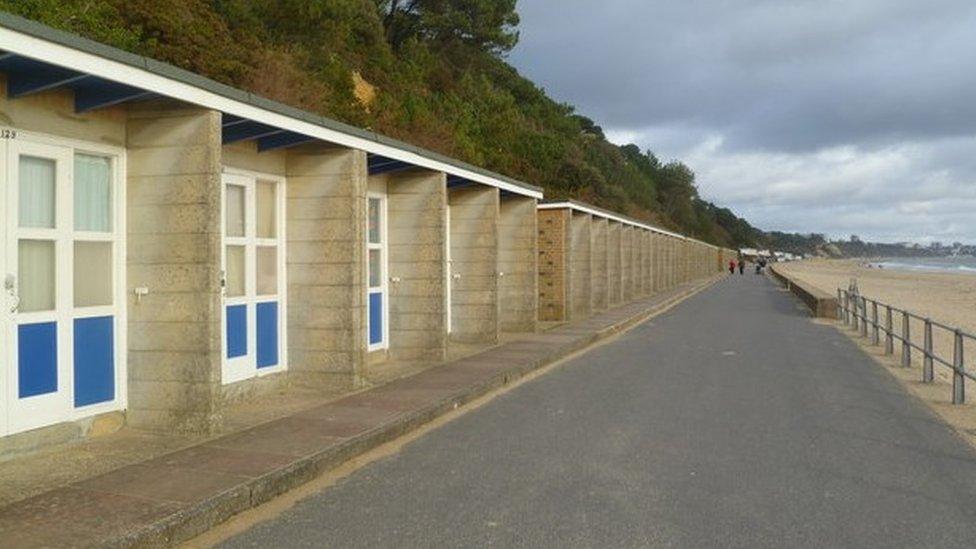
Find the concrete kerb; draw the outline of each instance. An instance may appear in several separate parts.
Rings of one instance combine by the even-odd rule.
[[[768,270],[774,280],[782,284],[808,307],[814,316],[820,318],[835,319],[837,314],[837,297],[811,285],[791,277],[772,264]]]
[[[168,547],[199,535],[239,513],[267,502],[279,495],[304,484],[356,457],[419,428],[435,419],[507,385],[533,372],[629,329],[666,310],[709,286],[721,277],[716,276],[693,283],[638,312],[586,336],[576,337],[571,341],[524,363],[513,366],[462,388],[419,409],[397,415],[392,419],[351,438],[332,445],[315,454],[298,459],[287,465],[184,508],[166,517],[107,542],[111,547]],[[631,303],[609,310],[635,306]],[[647,298],[650,302],[661,296]]]

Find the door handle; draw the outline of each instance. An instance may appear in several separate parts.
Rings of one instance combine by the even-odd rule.
[[[16,313],[19,307],[20,300],[16,290],[16,276],[9,272],[4,279],[4,288],[13,300],[13,304],[8,311],[11,313]]]

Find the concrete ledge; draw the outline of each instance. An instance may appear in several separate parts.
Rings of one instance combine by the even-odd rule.
[[[820,318],[837,319],[837,297],[811,285],[795,278],[791,278],[775,265],[771,265],[769,270],[774,279],[782,283],[795,295],[808,306],[814,316]]]
[[[12,546],[25,547],[65,545],[128,547],[167,547],[195,537],[238,513],[258,505],[307,482],[357,456],[416,429],[438,417],[537,370],[644,321],[715,282],[714,276],[620,306],[578,322],[569,323],[361,392],[248,429],[23,500],[0,509],[0,537]],[[93,523],[84,506],[64,505],[68,502],[95,502],[100,514],[114,519]]]

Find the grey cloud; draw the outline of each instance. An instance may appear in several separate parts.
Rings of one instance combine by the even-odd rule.
[[[683,2],[635,0],[562,0],[519,0],[523,40],[509,60],[559,99],[569,101],[604,127],[612,140],[646,145],[664,159],[679,158],[698,172],[701,195],[737,210],[755,224],[773,229],[847,233],[882,239],[956,239],[976,241],[976,101],[976,71],[971,69],[976,52],[976,3],[959,0],[920,2],[913,0],[707,0]]]
[[[518,6],[523,20],[522,42],[510,59],[560,97],[566,99],[609,126],[638,128],[661,124],[706,122],[731,136],[726,146],[794,150],[868,139],[887,141],[913,136],[961,135],[976,125],[976,102],[971,100],[976,74],[972,69],[976,4],[971,2],[865,1],[761,1],[649,2],[645,0],[612,0],[598,4],[588,0],[522,0]]]

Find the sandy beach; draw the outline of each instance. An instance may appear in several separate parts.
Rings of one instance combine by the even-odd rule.
[[[866,267],[864,262],[856,260],[812,260],[778,265],[787,273],[835,295],[838,288],[847,288],[852,278],[856,279],[862,295],[914,312],[951,326],[956,326],[967,332],[976,334],[976,275],[951,273],[907,271]],[[952,342],[950,334],[936,328],[934,332],[934,346],[936,353],[948,359],[952,357]],[[921,344],[923,332],[921,322],[911,322],[910,327],[913,341],[917,341]],[[966,354],[971,357],[976,351],[976,344],[966,341]],[[936,366],[936,372],[942,379],[948,378],[947,369]],[[900,332],[900,318],[896,315],[894,319],[895,330]],[[915,356],[912,361],[917,360],[912,366],[920,366],[920,356]]]

